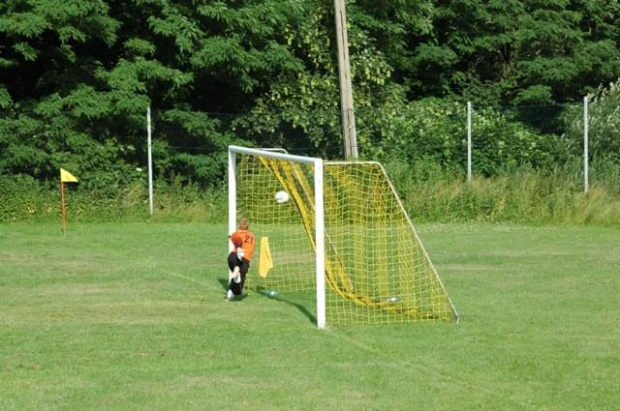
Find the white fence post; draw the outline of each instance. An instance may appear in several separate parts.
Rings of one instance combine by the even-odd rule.
[[[467,105],[467,182],[471,184],[472,174],[472,104],[468,100]]]
[[[589,135],[588,137],[589,129],[589,119],[588,110],[589,112],[588,103],[588,96],[585,96],[584,99],[584,193],[587,194],[589,190],[589,161],[588,157]]]
[[[147,109],[147,145],[148,167],[148,184],[149,206],[149,215],[152,216],[153,214],[153,181],[152,158],[152,147],[151,124],[151,116],[150,105]]]

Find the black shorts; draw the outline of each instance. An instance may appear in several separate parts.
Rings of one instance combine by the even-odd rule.
[[[249,261],[243,257],[240,261],[238,258],[236,252],[231,252],[228,257],[228,265],[230,270],[233,271],[235,267],[238,267],[242,277],[245,277],[249,269]]]

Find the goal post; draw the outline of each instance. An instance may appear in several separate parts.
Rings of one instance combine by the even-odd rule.
[[[323,191],[323,163],[321,159],[308,157],[296,156],[273,151],[254,149],[235,146],[229,146],[228,171],[229,197],[229,233],[235,232],[237,221],[239,214],[248,217],[256,213],[251,208],[260,205],[253,200],[245,203],[238,214],[237,198],[239,194],[237,190],[237,178],[244,178],[244,173],[238,173],[236,155],[254,156],[273,159],[285,162],[309,165],[313,166],[312,177],[314,181],[314,224],[315,252],[316,256],[315,267],[316,295],[316,317],[317,327],[322,329],[326,327],[325,291],[324,232]],[[247,198],[250,194],[247,189],[262,189],[259,187],[244,187],[246,191],[241,193]],[[267,202],[274,202],[270,191]],[[252,218],[251,221],[260,223],[261,219]],[[258,238],[269,238],[257,233]],[[267,223],[277,224],[277,219]]]
[[[310,295],[316,298],[316,323],[319,328],[343,324],[399,324],[415,322],[458,321],[459,317],[388,176],[381,164],[374,162],[331,162],[316,158],[291,155],[277,151],[230,146],[228,163],[229,207],[229,232],[235,231],[238,218],[249,217],[252,230],[259,241],[245,287],[256,290],[276,290],[286,295],[303,299]]]

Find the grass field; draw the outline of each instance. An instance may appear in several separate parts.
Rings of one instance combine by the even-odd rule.
[[[312,298],[294,300],[283,294],[279,301],[255,293],[238,302],[224,302],[226,226],[190,224],[70,224],[67,237],[61,237],[59,224],[0,225],[0,410],[255,410],[620,410],[620,233],[617,228],[585,227],[532,227],[484,225],[425,225],[417,228],[463,320],[460,324],[389,326],[348,326],[319,331],[313,322],[315,309]]]

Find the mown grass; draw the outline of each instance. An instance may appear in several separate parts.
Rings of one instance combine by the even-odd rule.
[[[60,224],[3,224],[0,230],[0,409],[7,410],[387,410],[617,410],[617,382],[620,378],[620,319],[617,308],[620,291],[620,234],[615,227],[530,227],[514,225],[426,224],[417,229],[463,319],[460,324],[389,326],[353,326],[316,330],[312,299],[268,298],[254,292],[240,302],[224,302],[226,225],[145,223],[71,223],[67,237],[60,236]]]

